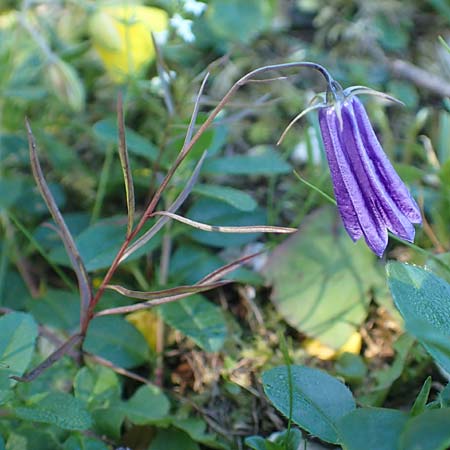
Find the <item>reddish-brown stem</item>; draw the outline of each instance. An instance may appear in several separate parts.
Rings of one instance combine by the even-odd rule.
[[[106,287],[116,270],[122,257],[131,241],[135,238],[155,209],[165,189],[176,171],[202,135],[212,123],[219,113],[225,106],[237,90],[255,76],[274,70],[280,70],[293,68],[308,67],[319,71],[325,78],[329,86],[333,80],[327,70],[318,64],[310,62],[293,62],[288,63],[263,66],[248,73],[237,81],[233,85],[213,110],[191,139],[186,141],[181,150],[177,158],[167,173],[154,195],[137,225],[125,240],[105,276],[95,295],[92,299],[85,315],[82,319],[81,330],[81,334],[85,334],[90,321],[92,319],[94,309],[103,294]]]

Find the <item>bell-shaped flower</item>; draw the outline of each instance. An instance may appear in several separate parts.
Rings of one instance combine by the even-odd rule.
[[[380,257],[385,251],[388,241],[388,231],[400,238],[410,242],[414,242],[415,230],[413,224],[421,224],[421,215],[418,206],[386,156],[376,135],[363,105],[356,95],[362,93],[376,95],[395,101],[391,96],[363,87],[357,86],[344,90],[332,79],[326,96],[318,96],[321,100],[319,104],[315,104],[298,115],[283,133],[282,139],[289,128],[302,116],[310,110],[319,109],[319,124],[330,169],[337,206],[345,228],[354,242],[363,237],[371,250]]]

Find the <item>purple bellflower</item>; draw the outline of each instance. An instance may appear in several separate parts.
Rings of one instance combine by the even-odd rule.
[[[289,125],[281,137],[279,143],[293,124],[305,114],[314,109],[319,109],[319,121],[321,133],[330,169],[337,206],[345,228],[354,242],[363,236],[369,248],[380,257],[384,254],[388,241],[388,231],[400,238],[410,242],[414,242],[415,230],[413,224],[421,224],[421,214],[417,204],[389,161],[374,131],[364,107],[356,94],[366,94],[377,95],[393,101],[397,100],[387,95],[359,85],[343,90],[320,65],[320,71],[326,75],[328,86],[326,94],[320,94],[312,100],[317,102],[299,114]]]

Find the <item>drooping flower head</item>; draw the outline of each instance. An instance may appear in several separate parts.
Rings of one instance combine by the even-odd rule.
[[[331,174],[337,206],[345,228],[354,242],[363,237],[371,250],[380,257],[385,251],[388,241],[388,231],[402,239],[410,242],[414,242],[415,230],[413,224],[421,224],[421,215],[418,206],[386,156],[376,135],[363,105],[356,95],[361,94],[377,95],[395,101],[391,96],[360,86],[353,87],[343,90],[337,82],[326,72],[328,84],[327,93],[316,96],[319,102],[314,104],[298,115],[290,124],[281,138],[296,121],[310,110],[319,109],[319,124]]]

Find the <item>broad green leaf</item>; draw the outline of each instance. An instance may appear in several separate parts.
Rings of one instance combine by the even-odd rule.
[[[225,202],[237,209],[243,211],[253,211],[257,206],[256,201],[247,193],[234,188],[209,184],[199,184],[194,187],[193,192],[198,194]]]
[[[90,437],[79,434],[70,436],[64,444],[63,450],[108,450],[111,448],[101,441]]]
[[[111,402],[120,398],[121,390],[118,377],[114,371],[108,368],[96,365],[92,367],[84,367],[79,370],[74,381],[74,393],[75,397],[87,403],[90,409],[97,407],[107,407]]]
[[[29,163],[28,144],[26,140],[23,136],[16,134],[0,133],[0,161],[3,167],[13,166],[16,167],[20,165],[28,165]]]
[[[0,212],[2,209],[6,209],[14,205],[21,194],[23,183],[22,179],[16,177],[10,178],[3,177],[0,180]]]
[[[92,422],[91,416],[85,408],[83,402],[66,393],[58,392],[53,392],[42,395],[39,395],[37,401],[30,400],[29,406],[23,407],[18,407],[14,409],[14,414],[20,419],[51,424],[67,430],[84,430],[90,427]]]
[[[209,273],[215,270],[226,263],[215,253],[198,245],[182,245],[174,252],[170,262],[170,273],[172,274],[173,280],[180,284],[183,283],[194,284]],[[263,281],[259,275],[244,267],[240,267],[225,277],[225,279],[231,279],[246,283],[257,285],[261,285]]]
[[[408,418],[407,414],[397,410],[381,408],[360,408],[354,410],[342,418],[338,423],[339,443],[347,450],[359,450],[363,449],[372,450],[392,450],[397,448],[399,436]]]
[[[82,258],[88,271],[93,271],[109,267],[125,239],[127,221],[126,217],[116,217],[103,220],[89,227],[83,231],[75,238],[75,242]],[[70,267],[70,262],[65,252],[64,248],[60,246],[52,250],[49,256],[53,262]],[[138,258],[158,245],[159,239],[155,238],[131,255],[127,260],[128,261]]]
[[[142,334],[131,324],[121,317],[117,316],[102,316],[91,321],[83,346],[84,350],[104,358],[121,367],[126,368],[136,367],[149,360],[149,348]]]
[[[35,184],[30,179],[29,182],[25,182],[19,196],[15,202],[15,208],[25,215],[25,217],[34,216],[43,216],[48,217],[49,214],[48,209]],[[66,202],[66,196],[62,187],[58,184],[52,183],[48,183],[48,186],[53,197],[59,209],[63,209],[62,208]]]
[[[200,450],[200,447],[183,431],[172,428],[168,429],[158,429],[157,433],[150,446],[148,450],[166,450],[171,449],[196,450]]]
[[[326,345],[337,350],[349,339],[366,317],[371,297],[370,290],[383,281],[376,269],[374,256],[363,242],[353,243],[344,230],[337,215],[336,208],[326,207],[309,216],[302,224],[298,232],[287,239],[272,252],[263,271],[266,281],[273,286],[271,298],[278,311],[291,326]]]
[[[205,173],[224,175],[268,175],[285,174],[290,173],[292,169],[289,163],[282,159],[277,152],[269,147],[260,148],[258,153],[252,156],[244,155],[229,156],[220,158],[208,159],[204,162],[203,171]]]
[[[337,424],[340,419],[351,411],[355,409],[355,401],[350,391],[342,382],[320,370],[303,366],[294,365],[290,367],[292,379],[292,391],[290,391],[288,366],[280,366],[263,373],[262,377],[264,390],[271,402],[284,416],[289,417],[291,397],[292,399],[292,420],[300,427],[323,440],[332,443],[338,443],[339,439]]]
[[[5,400],[9,393],[9,389],[16,384],[16,380],[9,380],[10,375],[19,376],[23,375],[31,361],[38,332],[38,327],[33,317],[29,314],[18,312],[15,312],[4,315],[0,319],[0,405]]]
[[[265,211],[260,208],[255,209],[251,214],[239,210],[226,203],[215,200],[205,198],[201,198],[195,202],[185,216],[191,219],[211,225],[234,226],[266,225],[267,220]],[[194,230],[186,225],[182,226],[186,228],[186,232],[196,241],[208,245],[221,248],[222,247],[240,246],[256,240],[260,233],[237,234],[214,232],[209,232],[198,230]]]
[[[367,367],[363,359],[360,355],[344,352],[338,359],[336,362],[335,367],[336,374],[344,378],[345,381],[350,384],[358,384],[362,382],[365,378],[367,374]]]
[[[72,292],[59,290],[50,290],[45,293],[43,297],[30,299],[27,305],[29,310],[38,321],[52,327],[69,331],[74,331],[79,324],[80,306],[80,298],[78,294]]]
[[[85,402],[94,420],[94,428],[97,433],[104,434],[114,439],[119,439],[121,426],[125,418],[125,413],[121,410],[122,403],[120,397],[121,393],[121,389],[118,377],[115,372],[108,368],[97,365],[90,367],[83,367],[77,374],[74,381],[74,391],[75,397]]]
[[[122,402],[118,401],[110,404],[109,406],[104,408],[94,409],[91,413],[94,420],[95,429],[99,434],[108,436],[115,440],[120,441],[122,424],[125,419],[125,413],[122,407]]]
[[[425,411],[427,403],[431,388],[432,378],[428,376],[423,385],[414,403],[410,413],[412,417],[418,415]]]
[[[244,2],[237,0],[210,0],[206,13],[206,20],[209,27],[217,37],[222,39],[227,42],[238,42],[246,44],[269,26],[273,11],[271,2],[267,0],[247,0]]]
[[[194,295],[176,302],[167,303],[158,308],[164,321],[190,338],[204,350],[210,352],[214,352],[221,349],[227,335],[227,328],[225,320],[221,310],[203,297],[199,295]]]
[[[205,421],[203,419],[194,417],[190,417],[188,418],[174,418],[171,423],[171,425],[183,431],[189,435],[193,440],[202,444],[209,448],[220,449],[229,449],[229,446],[223,443],[220,438],[216,434],[208,433],[206,431],[207,426]]]
[[[399,450],[446,450],[450,445],[450,408],[443,408],[441,409],[427,410],[421,414],[408,420],[400,437],[400,441]]]
[[[158,149],[144,137],[126,126],[125,130],[127,138],[127,146],[130,153],[144,157],[153,162],[158,156]],[[118,143],[118,133],[117,122],[115,118],[110,118],[108,119],[101,120],[94,124],[93,129],[96,136],[107,143],[117,145]]]
[[[34,424],[29,422],[22,425],[17,427],[18,426],[11,427],[12,429],[10,433],[8,433],[8,437],[5,448],[0,445],[0,450],[40,450],[59,449],[59,444],[56,440],[55,436],[51,432],[44,429],[40,429]]]
[[[260,436],[252,436],[245,438],[245,444],[250,448],[256,450],[300,450],[307,447],[307,445],[303,440],[302,435],[300,430],[296,428],[292,428],[289,432],[286,429],[285,431],[272,433],[270,437],[266,439]]]
[[[5,446],[4,441],[2,436],[0,434],[0,450],[5,450]]]
[[[416,266],[395,262],[390,262],[387,267],[388,282],[396,305],[405,321],[406,329],[415,336],[436,361],[443,366],[445,370],[450,371],[450,320],[450,284],[428,271]]]
[[[170,405],[168,400],[161,390],[161,389],[153,385],[144,385],[139,388],[129,400],[123,403],[122,410],[133,424],[141,425],[157,423],[166,419],[168,416]]]

